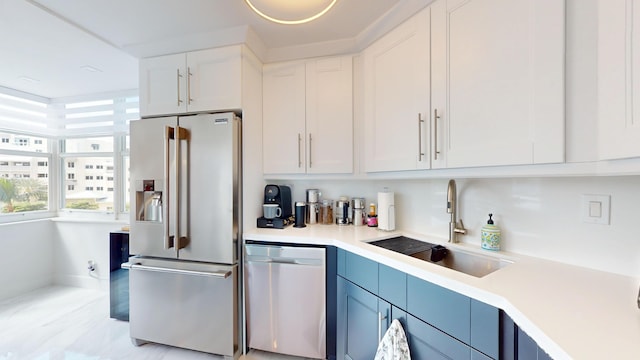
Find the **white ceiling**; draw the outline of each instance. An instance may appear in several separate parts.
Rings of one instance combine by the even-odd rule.
[[[137,62],[139,58],[225,45],[242,42],[250,42],[254,51],[266,62],[288,58],[323,55],[338,52],[356,51],[383,31],[388,30],[428,4],[431,0],[340,0],[324,17],[304,25],[281,25],[269,22],[254,14],[242,0],[0,0],[0,86],[50,98],[66,97],[138,88]],[[86,71],[87,66],[98,69],[98,72]]]

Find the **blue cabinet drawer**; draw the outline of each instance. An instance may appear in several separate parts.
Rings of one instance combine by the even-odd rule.
[[[412,359],[440,359],[444,360],[457,359],[471,359],[471,348],[467,345],[409,314],[407,316],[407,326],[406,330]]]
[[[470,344],[473,348],[478,350],[492,358],[499,359],[499,350],[500,344],[499,340],[500,324],[499,309],[471,298],[471,323]]]
[[[395,306],[396,306],[402,309],[406,309],[407,283],[407,274],[382,264],[379,264],[379,282],[378,280],[379,288],[379,296]]]
[[[455,292],[412,276],[408,275],[407,284],[407,312],[467,344],[470,344],[470,298]]]
[[[346,252],[345,262],[346,262],[344,271],[345,273],[344,277],[348,280],[378,296],[378,264],[377,262],[349,252]]]

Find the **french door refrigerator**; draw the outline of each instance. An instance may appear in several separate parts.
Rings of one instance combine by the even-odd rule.
[[[130,253],[134,255],[126,266],[130,271],[130,335],[134,344],[140,345],[146,342],[154,342],[221,355],[229,358],[238,356],[240,339],[239,312],[238,259],[241,229],[241,120],[232,113],[224,113],[143,119],[130,122],[130,171],[131,193]]]

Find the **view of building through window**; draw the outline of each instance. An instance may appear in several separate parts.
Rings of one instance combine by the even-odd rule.
[[[9,213],[42,210],[48,210],[49,190],[49,164],[48,143],[47,139],[37,137],[0,132],[0,213]],[[35,153],[43,153],[43,156],[36,156]]]

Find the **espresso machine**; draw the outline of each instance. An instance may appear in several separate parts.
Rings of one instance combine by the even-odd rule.
[[[274,205],[280,209],[279,216],[271,217],[272,216],[265,217],[265,214],[257,219],[257,228],[272,228],[281,229],[293,224],[294,220],[292,202],[291,189],[289,186],[269,184],[265,186],[263,207],[273,207]]]

